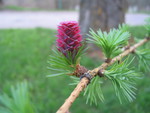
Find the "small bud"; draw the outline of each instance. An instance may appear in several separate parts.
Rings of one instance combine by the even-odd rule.
[[[98,74],[99,77],[104,77],[104,72],[101,70],[99,70],[97,74]]]

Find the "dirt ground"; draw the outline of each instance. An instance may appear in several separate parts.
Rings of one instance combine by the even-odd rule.
[[[49,28],[56,29],[58,24],[63,21],[73,20],[78,21],[79,15],[78,17],[78,12],[64,11],[59,11],[61,12],[56,11],[52,12],[40,11],[38,12],[34,11],[35,12],[27,11],[0,11],[0,29],[9,28],[33,28],[38,27]],[[144,24],[144,20],[148,17],[150,17],[150,15],[144,14],[126,14],[126,23],[130,25],[142,25]]]

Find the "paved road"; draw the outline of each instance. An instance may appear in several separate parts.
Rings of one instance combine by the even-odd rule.
[[[44,12],[46,11],[35,12],[23,11],[25,12],[8,11],[1,11],[0,14],[0,29],[7,28],[33,28],[38,27],[51,28],[56,29],[58,24],[63,21],[73,20],[77,21],[79,17],[77,12],[69,12],[71,11],[65,12],[67,11],[61,12]],[[126,23],[130,25],[140,25],[144,24],[144,20],[148,17],[150,17],[150,15],[142,14],[126,14]]]

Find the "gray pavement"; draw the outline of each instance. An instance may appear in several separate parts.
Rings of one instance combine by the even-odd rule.
[[[78,12],[63,11],[59,12],[50,12],[42,11],[36,12],[26,11],[20,12],[22,11],[0,11],[0,29],[9,28],[33,28],[38,27],[49,28],[56,29],[58,24],[63,21],[73,20],[77,21],[79,17],[78,14]],[[130,25],[142,25],[146,22],[143,21],[148,17],[150,17],[150,15],[144,14],[126,14],[126,23]]]

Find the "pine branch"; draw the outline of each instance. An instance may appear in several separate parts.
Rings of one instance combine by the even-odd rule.
[[[100,70],[103,73],[106,68],[111,65],[117,61],[120,61],[121,59],[122,58],[133,52],[137,48],[150,40],[150,38],[147,38],[140,41],[140,42],[132,46],[128,49],[124,51],[124,52],[119,55],[115,57],[108,63],[106,62],[104,63],[100,66],[92,70],[90,70],[86,73],[89,73],[92,77],[92,78],[96,76]],[[60,108],[57,112],[58,113],[66,113],[68,111],[72,104],[79,95],[80,93],[88,84],[90,82],[88,78],[84,77],[83,77],[76,87],[68,98]]]

